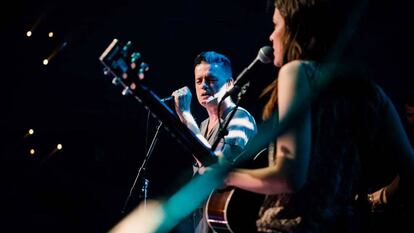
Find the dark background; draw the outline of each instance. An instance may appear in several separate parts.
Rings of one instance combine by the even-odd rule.
[[[272,30],[272,10],[265,1],[194,0],[160,1],[127,0],[91,2],[85,1],[20,1],[1,9],[1,58],[0,177],[0,232],[106,232],[122,218],[122,207],[145,155],[145,150],[155,131],[157,120],[149,116],[142,105],[129,96],[122,96],[120,88],[111,84],[111,78],[104,76],[98,57],[114,38],[132,42],[150,66],[146,82],[159,97],[169,96],[171,92],[185,85],[193,90],[193,58],[202,51],[214,50],[228,55],[232,62],[234,77],[252,61],[261,46],[270,45],[268,38]],[[412,4],[408,1],[396,0],[387,2],[371,1],[354,30],[354,39],[347,47],[347,52],[355,63],[363,64],[394,101],[400,112],[401,97],[413,91],[412,71],[413,34]],[[162,129],[160,137],[143,176],[149,180],[148,197],[153,198],[164,198],[176,190],[191,177],[191,153]],[[270,65],[258,73],[241,105],[250,111],[260,123],[260,111],[264,101],[258,98],[261,89],[272,80],[277,71]],[[143,199],[138,194],[142,186],[139,181],[130,202],[127,212]],[[199,122],[206,117],[206,113],[193,101],[194,114]],[[54,51],[58,51],[46,67],[42,65],[42,60]],[[51,154],[57,143],[62,143],[64,150]],[[38,22],[30,38],[24,34]],[[36,131],[31,137],[26,135],[30,127]],[[28,154],[31,147],[36,149],[36,155]],[[46,37],[49,30],[56,35],[52,38]],[[66,41],[66,48],[58,49]]]

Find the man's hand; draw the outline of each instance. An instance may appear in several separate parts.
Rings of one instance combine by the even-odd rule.
[[[190,89],[186,86],[183,87],[177,90],[172,93],[172,96],[174,96],[175,103],[175,107],[177,114],[181,117],[183,112],[190,112],[190,108],[192,96]]]

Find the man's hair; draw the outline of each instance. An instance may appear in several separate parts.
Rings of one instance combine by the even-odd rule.
[[[229,58],[222,54],[214,51],[207,51],[201,53],[197,55],[194,61],[194,68],[198,65],[202,63],[206,63],[212,65],[220,65],[224,73],[223,75],[226,77],[226,81],[230,80],[232,77],[232,73],[231,62],[230,62]]]

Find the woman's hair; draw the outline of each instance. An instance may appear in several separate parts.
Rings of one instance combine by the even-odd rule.
[[[275,6],[280,12],[285,22],[285,42],[286,40],[283,63],[285,63],[299,59],[320,61],[324,56],[330,43],[329,42],[331,34],[327,27],[325,27],[326,22],[331,20],[328,15],[328,5],[326,0],[275,0]]]
[[[274,0],[274,5],[280,12],[285,22],[284,44],[283,65],[294,60],[311,60],[319,62],[324,58],[328,50],[335,38],[336,33],[332,30],[338,30],[333,26],[325,26],[328,22],[333,25],[333,17],[329,16],[333,12],[328,10],[329,8],[327,0]],[[266,87],[261,96],[271,93],[270,98],[263,110],[263,119],[268,119],[274,110],[277,103],[277,79]]]

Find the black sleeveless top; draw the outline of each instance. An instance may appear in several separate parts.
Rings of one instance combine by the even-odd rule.
[[[327,232],[359,232],[359,224],[354,222],[359,218],[359,207],[355,201],[359,194],[366,192],[368,179],[364,173],[366,165],[372,158],[378,136],[378,128],[381,112],[384,105],[384,94],[379,87],[366,79],[362,79],[359,74],[348,71],[333,73],[334,81],[322,90],[318,90],[317,97],[312,104],[312,148],[307,181],[303,188],[296,193],[271,195],[267,196],[260,210],[257,226],[259,232],[316,232],[320,233]],[[311,88],[315,91],[319,71],[313,62],[303,61]],[[272,143],[269,147],[269,166],[274,166],[277,162],[275,155],[275,147]]]

